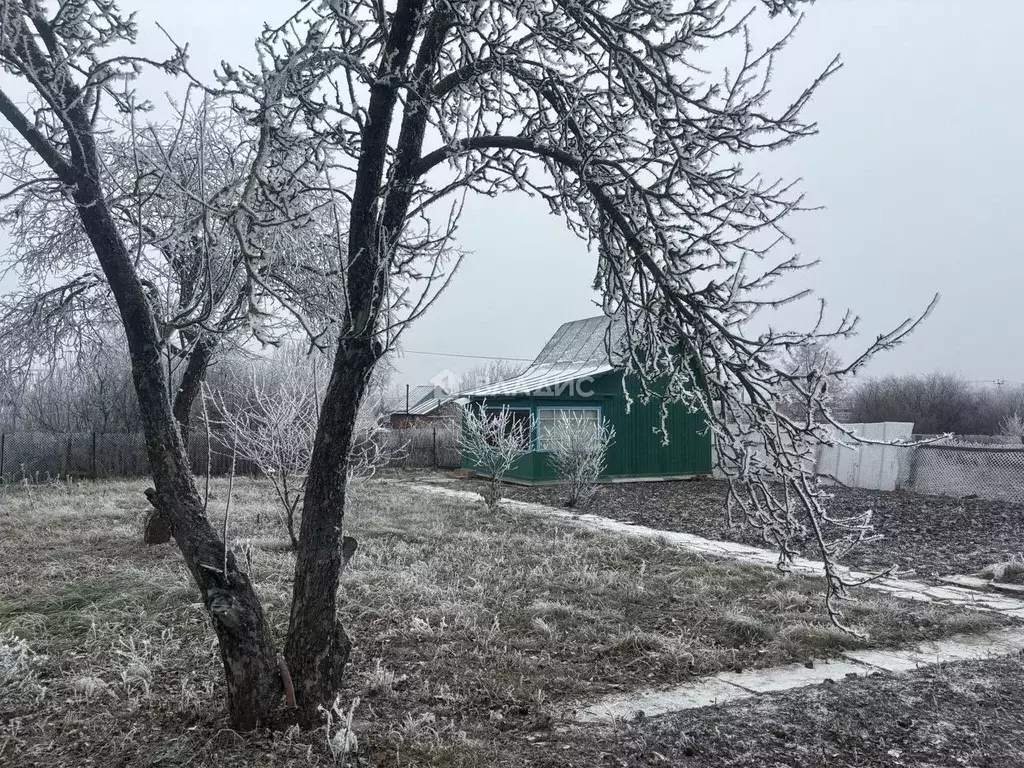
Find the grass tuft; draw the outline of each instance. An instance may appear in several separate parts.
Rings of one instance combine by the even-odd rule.
[[[978,574],[981,578],[985,578],[1000,582],[1015,584],[1024,584],[1024,559],[1020,558],[1015,558],[1008,561],[992,564],[985,567]]]
[[[36,654],[23,639],[8,633],[0,633],[0,712],[18,712],[37,706],[46,696],[46,688],[42,682],[43,671],[46,659]]]

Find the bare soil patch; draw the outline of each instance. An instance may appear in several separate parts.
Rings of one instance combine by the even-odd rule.
[[[1019,559],[1024,549],[1024,505],[979,499],[925,496],[834,487],[834,505],[846,513],[873,510],[875,529],[883,538],[852,551],[843,562],[854,568],[879,569],[895,564],[904,572],[912,571],[915,578],[929,580],[953,574],[974,574],[990,564]],[[756,530],[729,526],[724,507],[726,485],[718,480],[603,484],[592,502],[581,511],[660,529],[685,532],[709,538],[769,547]],[[504,493],[509,498],[557,506],[564,505],[564,492],[557,486],[507,486]],[[819,558],[812,543],[804,542],[800,547],[809,558]],[[476,487],[479,481],[463,481],[465,487]]]
[[[574,734],[594,756],[615,754],[615,759],[604,764],[622,766],[674,766],[748,768],[778,767],[801,768],[875,768],[969,766],[1000,768],[1024,765],[1024,661],[1012,659],[944,664],[905,675],[880,675],[764,696],[730,705],[623,724],[611,731],[594,731],[586,739]],[[537,765],[571,765],[551,762]]]

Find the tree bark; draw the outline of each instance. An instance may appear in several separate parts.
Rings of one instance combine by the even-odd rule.
[[[199,395],[215,350],[215,344],[201,332],[195,339],[179,386],[173,399],[173,414],[177,424],[187,453],[190,443],[191,411]]]
[[[174,397],[172,411],[177,424],[186,456],[190,456],[191,412],[196,399],[199,395],[213,354],[214,345],[201,333],[190,340],[193,344],[182,379]],[[147,495],[154,507],[147,521],[144,533],[144,543],[149,544],[165,543],[171,539],[170,525],[161,513],[154,497]]]
[[[318,706],[331,704],[340,686],[352,644],[337,617],[337,593],[343,556],[343,523],[349,458],[357,412],[380,351],[371,339],[342,339],[339,343],[330,381],[326,390],[305,490],[286,654],[295,692],[300,722],[304,727],[312,727],[319,721]]]
[[[155,320],[143,288],[133,268],[131,258],[95,182],[83,173],[74,192],[83,226],[95,250],[119,308],[127,338],[151,471],[156,491],[154,499],[159,512],[170,527],[186,563],[202,593],[218,639],[227,682],[229,715],[234,728],[248,730],[273,720],[283,692],[277,657],[259,600],[247,575],[239,569],[232,552],[227,549],[204,514],[202,500],[194,481],[174,414]]]

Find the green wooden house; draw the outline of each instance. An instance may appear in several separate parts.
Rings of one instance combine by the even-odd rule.
[[[531,450],[506,477],[507,481],[529,484],[557,481],[545,444],[545,438],[559,418],[592,419],[595,425],[605,423],[615,428],[615,440],[608,453],[603,481],[682,479],[712,473],[711,442],[702,413],[690,413],[684,405],[669,403],[667,426],[669,441],[666,446],[656,431],[661,424],[660,403],[653,399],[645,405],[635,396],[627,414],[621,365],[614,364],[623,334],[605,315],[562,324],[524,373],[512,379],[460,393],[460,402],[490,410],[510,409],[513,419],[521,419],[530,436]],[[472,459],[463,455],[463,469],[474,470]],[[628,392],[635,395],[639,388],[627,377]]]

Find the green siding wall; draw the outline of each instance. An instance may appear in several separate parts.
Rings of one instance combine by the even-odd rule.
[[[488,408],[513,407],[530,407],[536,413],[536,407],[600,406],[603,420],[615,428],[616,439],[609,452],[604,479],[654,477],[695,474],[711,473],[711,437],[704,433],[705,421],[702,414],[689,413],[682,405],[669,404],[667,427],[670,441],[666,446],[655,431],[660,425],[660,402],[653,400],[645,406],[635,395],[637,387],[632,383],[629,390],[634,396],[628,415],[622,388],[622,373],[612,372],[595,378],[589,388],[590,396],[560,394],[552,396],[539,395],[509,398],[487,398]],[[534,451],[523,458],[507,477],[538,482],[557,480],[547,454]],[[472,469],[472,463],[463,456],[463,467]]]

